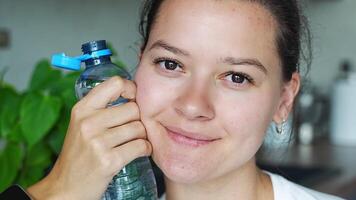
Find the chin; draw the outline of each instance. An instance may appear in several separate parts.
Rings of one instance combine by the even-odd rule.
[[[161,165],[160,167],[164,174],[166,178],[168,178],[170,181],[178,183],[190,184],[202,181],[202,177],[205,177],[202,175],[202,171],[196,170],[182,165],[178,166],[171,166],[173,165],[166,166],[164,163],[161,168]]]
[[[160,168],[166,178],[173,182],[180,183],[189,184],[196,183],[202,181],[207,178],[207,174],[210,174],[205,172],[210,169],[208,169],[205,167],[200,167],[201,165],[184,159],[180,159],[175,156],[168,156],[166,151],[162,156],[162,152],[157,152],[158,154],[152,153],[152,157],[157,166]]]

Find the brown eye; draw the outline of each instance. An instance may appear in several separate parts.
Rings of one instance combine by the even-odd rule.
[[[174,70],[180,67],[180,65],[176,62],[168,60],[162,60],[164,61],[160,61],[159,63],[161,67],[163,67],[168,70]]]
[[[237,86],[237,85],[242,86],[240,85],[253,84],[254,82],[254,81],[250,76],[246,74],[241,72],[237,72],[231,71],[232,72],[228,72],[225,76],[224,79],[228,81]]]
[[[244,82],[246,79],[247,78],[242,75],[235,73],[236,74],[231,74],[231,78],[232,82],[240,84]]]

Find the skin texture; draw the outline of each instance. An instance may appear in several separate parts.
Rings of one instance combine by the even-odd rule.
[[[292,108],[293,101],[299,89],[300,81],[298,73],[294,73],[290,81],[283,83],[279,57],[277,53],[275,40],[278,27],[271,13],[258,4],[243,1],[229,0],[216,1],[210,0],[183,1],[179,0],[166,0],[162,5],[157,19],[153,27],[145,50],[139,55],[140,61],[134,82],[115,77],[103,83],[94,89],[73,108],[70,124],[62,151],[53,169],[48,176],[27,190],[34,199],[99,199],[113,176],[124,166],[135,158],[149,154],[165,174],[167,199],[273,199],[273,190],[269,177],[256,167],[254,158],[263,141],[267,127],[273,121],[279,123],[287,117]],[[120,96],[131,99],[130,103],[106,109],[107,104]]]

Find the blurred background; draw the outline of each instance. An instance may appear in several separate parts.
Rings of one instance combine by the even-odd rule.
[[[93,40],[106,39],[117,52],[116,59],[122,63],[132,72],[137,64],[137,55],[139,51],[140,39],[138,32],[138,19],[141,0],[78,0],[74,1],[64,0],[33,0],[29,1],[7,0],[0,0],[0,146],[0,191],[10,184],[16,182],[26,186],[36,181],[47,172],[60,149],[68,121],[68,114],[75,101],[72,87],[77,74],[60,72],[52,69],[47,61],[53,53],[64,52],[73,56],[81,54],[80,47],[82,43]],[[311,68],[306,78],[306,83],[296,105],[296,114],[292,117],[295,124],[289,123],[287,128],[293,129],[293,135],[288,134],[280,136],[275,134],[272,126],[262,150],[257,161],[262,168],[281,174],[288,178],[301,184],[321,191],[341,196],[348,199],[356,199],[356,105],[356,78],[355,74],[356,56],[356,0],[302,0],[301,4],[308,19],[312,37],[313,59]]]

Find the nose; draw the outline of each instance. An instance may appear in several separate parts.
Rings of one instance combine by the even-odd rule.
[[[215,113],[212,101],[212,97],[210,89],[206,85],[202,84],[198,84],[194,83],[187,84],[177,97],[174,102],[174,108],[177,113],[183,117],[189,120],[204,121],[214,119]]]

